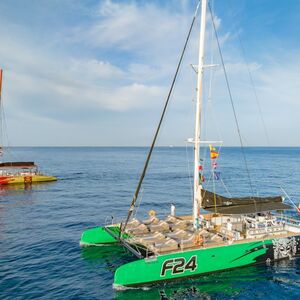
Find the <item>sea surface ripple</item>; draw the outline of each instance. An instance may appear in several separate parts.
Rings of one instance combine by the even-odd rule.
[[[58,177],[59,181],[53,183],[34,185],[26,189],[14,187],[0,189],[0,299],[176,299],[297,299],[300,293],[300,259],[287,260],[266,266],[253,266],[197,278],[152,286],[145,288],[117,291],[112,288],[114,272],[117,267],[133,259],[120,247],[79,248],[80,234],[88,228],[110,222],[112,215],[116,221],[125,217],[145,159],[148,148],[87,147],[31,148],[12,148],[16,160],[35,160],[44,172]],[[251,189],[240,148],[222,148],[218,168],[221,173],[221,177],[233,196],[240,196],[252,194],[265,195],[282,193],[278,187],[283,186],[297,204],[300,198],[300,148],[245,148],[253,188]],[[170,209],[170,203],[174,203],[178,213],[191,214],[192,149],[172,147],[161,148],[155,150],[141,193],[142,202],[138,209],[138,216],[145,218],[149,209],[154,208],[160,217],[167,215]],[[224,187],[217,181],[217,192],[225,193]]]

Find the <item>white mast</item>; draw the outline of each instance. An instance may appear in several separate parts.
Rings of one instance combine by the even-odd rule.
[[[202,200],[201,193],[202,185],[199,179],[199,174],[200,152],[200,133],[201,117],[202,97],[203,83],[204,61],[205,39],[206,16],[207,4],[207,0],[202,0],[201,11],[201,23],[199,43],[199,56],[197,78],[197,92],[196,115],[195,120],[194,157],[194,188],[193,211],[193,225],[195,229],[197,228],[198,218],[198,212],[200,208]]]

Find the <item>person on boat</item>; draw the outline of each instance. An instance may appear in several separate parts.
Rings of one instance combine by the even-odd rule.
[[[155,223],[153,222],[158,222],[158,218],[156,216],[156,211],[152,209],[148,212],[149,217],[148,219],[143,221],[144,224],[149,225]]]
[[[231,233],[232,231],[232,224],[230,220],[231,219],[227,219],[226,230],[227,228],[227,233]]]
[[[171,213],[170,211],[171,216],[175,217],[176,213],[176,208],[174,204],[172,202],[171,207]]]
[[[209,220],[205,220],[205,229],[209,231],[211,227],[211,222]]]

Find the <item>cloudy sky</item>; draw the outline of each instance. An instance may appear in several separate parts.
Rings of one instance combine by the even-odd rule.
[[[195,8],[196,0],[139,0],[134,1],[92,0],[1,0],[0,5],[0,67],[4,69],[3,96],[7,133],[10,145],[19,146],[118,146],[148,145],[153,135]],[[300,146],[298,135],[300,127],[300,39],[299,34],[300,0],[279,1],[269,0],[215,0],[212,4],[221,45],[244,142],[249,145]],[[190,65],[197,63],[197,41],[199,24],[197,20],[159,141],[161,145],[184,145],[187,138],[193,136],[196,75]],[[237,133],[221,66],[205,73],[203,136],[207,139],[222,139],[225,145],[238,145]],[[207,48],[207,63],[220,63],[215,40],[211,34],[211,22],[208,18]],[[249,77],[249,70],[255,86],[257,98]]]

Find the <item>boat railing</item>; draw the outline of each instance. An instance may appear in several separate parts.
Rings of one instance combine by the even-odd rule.
[[[297,226],[295,227],[300,227],[300,220],[298,219],[293,218],[286,216],[278,214],[273,214],[279,222],[284,223],[288,225]]]
[[[144,258],[144,256],[141,250],[144,249],[142,250],[146,250],[136,244],[132,244],[127,242],[126,239],[123,238],[121,234],[114,232],[116,231],[111,230],[110,226],[105,226],[104,228],[107,233],[108,233],[114,238],[118,241],[130,252],[139,258]]]
[[[104,226],[113,225],[115,223],[114,218],[114,216],[112,215],[110,216],[106,216],[104,224],[106,225]]]
[[[283,225],[278,225],[274,226],[267,226],[259,228],[251,228],[247,230],[247,236],[252,236],[268,234],[272,234],[281,232],[285,230]]]
[[[105,224],[104,229],[113,237],[117,240],[130,252],[139,258],[146,258],[150,261],[151,260],[156,259],[156,254],[151,250],[147,248],[149,247],[145,247],[136,243],[130,243],[120,235],[120,232],[111,229],[111,225],[118,224],[123,224],[117,220],[115,220],[113,215],[105,217]]]

